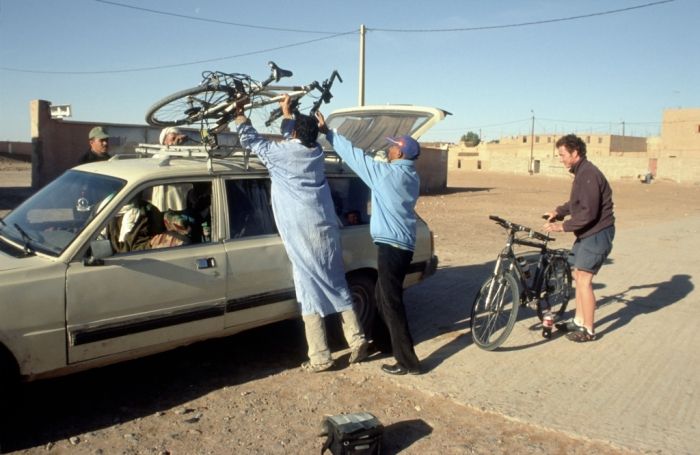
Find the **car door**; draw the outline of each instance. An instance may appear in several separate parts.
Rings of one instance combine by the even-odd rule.
[[[228,264],[228,286],[226,296],[226,304],[225,327],[243,329],[299,315],[299,307],[295,297],[291,265],[275,225],[270,200],[270,180],[266,177],[232,178],[224,181],[227,210],[227,238],[224,243]]]
[[[66,313],[69,363],[120,354],[127,356],[162,350],[168,347],[211,336],[222,331],[225,300],[227,259],[223,244],[216,241],[217,217],[216,189],[215,181],[193,182],[195,186],[209,188],[208,209],[205,220],[192,221],[190,228],[195,232],[205,222],[209,222],[214,238],[197,237],[196,241],[169,242],[166,247],[119,252],[95,265],[87,265],[79,260],[71,262],[67,271],[66,290]],[[100,232],[100,236],[111,236],[107,229],[112,221],[121,218],[117,236],[123,234],[124,224],[140,226],[138,221],[126,222],[127,207],[137,198],[146,199],[148,194],[155,194],[154,187],[145,187],[130,195],[116,211],[105,229]],[[162,211],[146,201],[153,211],[166,219],[183,219],[187,212],[192,220],[199,217],[186,210],[176,211],[161,205]],[[174,228],[166,230],[163,226],[157,232],[155,226],[149,234],[152,238],[168,235]],[[172,185],[181,184],[180,189],[194,186],[190,182],[172,182]],[[119,249],[126,244],[129,236],[124,234],[125,242],[118,244]],[[180,229],[186,223],[178,221]],[[143,245],[139,240],[132,245]],[[184,200],[179,205],[187,205]]]

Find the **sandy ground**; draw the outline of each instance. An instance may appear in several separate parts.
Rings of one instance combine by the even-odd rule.
[[[334,356],[340,359],[335,371],[310,375],[297,368],[305,356],[303,329],[299,321],[290,321],[151,357],[57,379],[28,384],[22,390],[22,407],[13,417],[13,428],[4,449],[18,453],[143,454],[318,453],[323,440],[316,435],[323,415],[362,411],[374,413],[385,426],[385,453],[448,454],[691,453],[697,441],[697,366],[683,373],[683,364],[697,363],[697,341],[673,354],[650,347],[643,327],[633,321],[616,331],[603,321],[624,300],[632,278],[643,284],[649,282],[636,267],[635,246],[645,238],[644,230],[655,229],[653,242],[663,242],[669,223],[674,223],[676,237],[666,239],[669,245],[698,231],[700,187],[661,182],[646,185],[631,181],[613,182],[620,249],[608,268],[616,272],[620,263],[632,272],[601,274],[599,300],[609,303],[601,311],[601,340],[578,346],[560,337],[545,343],[539,335],[533,314],[523,316],[503,350],[489,353],[472,346],[468,326],[469,304],[503,244],[503,232],[486,217],[493,213],[533,227],[542,223],[538,215],[566,199],[571,180],[473,172],[451,173],[446,193],[421,197],[417,211],[432,227],[441,264],[436,276],[406,291],[406,300],[417,349],[428,372],[420,377],[388,377],[378,370],[384,359],[371,358],[367,363],[347,367],[347,351],[338,346]],[[0,216],[28,194],[28,165],[0,159]],[[659,403],[665,366],[678,372],[671,400],[664,408]],[[692,294],[688,291],[674,300],[682,318],[692,316],[681,303]],[[634,359],[635,346],[654,358]],[[616,363],[627,367],[623,375],[611,373]],[[562,235],[556,242],[567,248],[572,238]],[[672,359],[657,365],[658,357]],[[681,246],[671,252],[684,255]],[[659,279],[667,279],[665,266]],[[695,339],[689,329],[685,339]],[[640,423],[639,415],[651,415]]]

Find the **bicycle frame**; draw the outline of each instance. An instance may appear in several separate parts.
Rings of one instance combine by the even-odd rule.
[[[329,103],[332,98],[330,90],[335,80],[343,81],[337,70],[333,71],[330,77],[320,84],[316,81],[306,85],[298,86],[270,85],[273,81],[277,82],[283,77],[288,77],[292,75],[291,71],[282,70],[273,62],[269,62],[271,69],[271,74],[264,82],[256,82],[246,75],[235,73],[230,74],[219,72],[205,73],[203,81],[201,85],[219,88],[230,93],[229,99],[204,111],[202,117],[221,115],[226,116],[235,110],[237,105],[236,101],[243,94],[254,96],[259,93],[272,94],[278,94],[274,96],[268,96],[265,100],[256,102],[257,107],[269,105],[281,101],[286,94],[293,102],[293,110],[297,109],[297,100],[315,90],[322,92],[319,97],[313,104],[309,112],[310,117],[314,115],[322,103]],[[281,109],[275,109],[270,114],[270,118],[264,123],[267,127],[282,114]],[[242,107],[246,110],[252,108],[254,104],[252,100]]]
[[[504,273],[503,266],[507,261],[507,271],[513,274],[519,282],[521,291],[520,296],[520,304],[524,305],[535,300],[539,301],[541,291],[544,277],[544,271],[548,263],[548,257],[550,252],[547,248],[548,242],[555,239],[537,233],[532,234],[534,231],[519,225],[506,222],[503,220],[506,224],[498,222],[508,230],[506,245],[497,258],[493,273],[493,279],[490,285],[487,298],[491,300],[492,296],[493,287],[497,277]],[[524,272],[518,261],[514,249],[514,245],[518,245],[530,247],[539,250],[538,257],[531,286]],[[517,238],[516,233],[520,231],[525,231],[538,238],[538,241]],[[533,235],[538,234],[539,237]]]
[[[492,275],[482,285],[475,297],[470,314],[470,323],[474,343],[484,350],[492,350],[498,348],[509,336],[516,322],[519,307],[535,302],[538,319],[553,321],[565,312],[570,293],[571,277],[569,266],[566,260],[567,250],[548,250],[548,243],[555,239],[527,227],[510,222],[495,216],[489,218],[507,230],[506,244],[496,259]],[[532,262],[534,268],[532,277],[528,276],[515,253],[515,245],[536,248],[537,261]],[[551,332],[546,330],[543,324],[543,337],[550,338]]]
[[[291,98],[293,112],[298,112],[299,99],[312,92],[319,92],[312,105],[309,115],[314,115],[322,103],[329,103],[332,97],[331,86],[336,79],[343,81],[336,70],[322,83],[314,81],[306,85],[277,85],[281,78],[292,76],[292,72],[283,70],[270,61],[271,75],[261,83],[244,74],[238,73],[206,72],[202,73],[202,80],[198,86],[179,91],[160,100],[150,107],[146,114],[146,121],[153,126],[176,126],[188,124],[203,124],[201,130],[206,132],[208,136],[214,136],[231,122],[237,110],[241,107],[248,112],[267,106],[264,110],[266,127],[282,115],[281,108],[270,109],[269,106],[276,104],[286,96]]]

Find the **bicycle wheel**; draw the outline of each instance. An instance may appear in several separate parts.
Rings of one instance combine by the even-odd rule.
[[[232,97],[233,91],[225,87],[199,86],[177,92],[157,102],[148,109],[146,116],[147,123],[154,126],[175,126],[196,123],[204,119],[211,119],[218,118],[223,115],[222,111]],[[217,105],[222,107],[216,109]]]
[[[264,90],[255,94],[251,99],[251,106],[247,109],[246,114],[258,132],[270,134],[280,134],[280,128],[282,119],[281,110],[278,102],[282,97],[282,93],[268,90]],[[269,121],[273,112],[275,112],[273,121]]]
[[[485,350],[492,350],[497,348],[507,339],[513,328],[516,320],[519,307],[519,288],[515,279],[511,274],[507,273],[497,276],[489,300],[488,296],[493,277],[486,281],[482,286],[474,301],[472,308],[470,321],[472,337],[476,345]]]
[[[560,319],[565,311],[571,296],[572,286],[572,279],[570,266],[565,258],[554,256],[545,269],[543,277],[543,300],[537,308],[537,314],[540,320],[542,320],[543,312],[548,309],[554,317],[555,321]]]

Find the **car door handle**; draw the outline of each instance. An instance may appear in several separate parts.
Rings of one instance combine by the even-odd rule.
[[[211,268],[215,268],[216,267],[216,263],[215,258],[212,257],[208,258],[200,258],[196,260],[197,269],[199,270]]]

